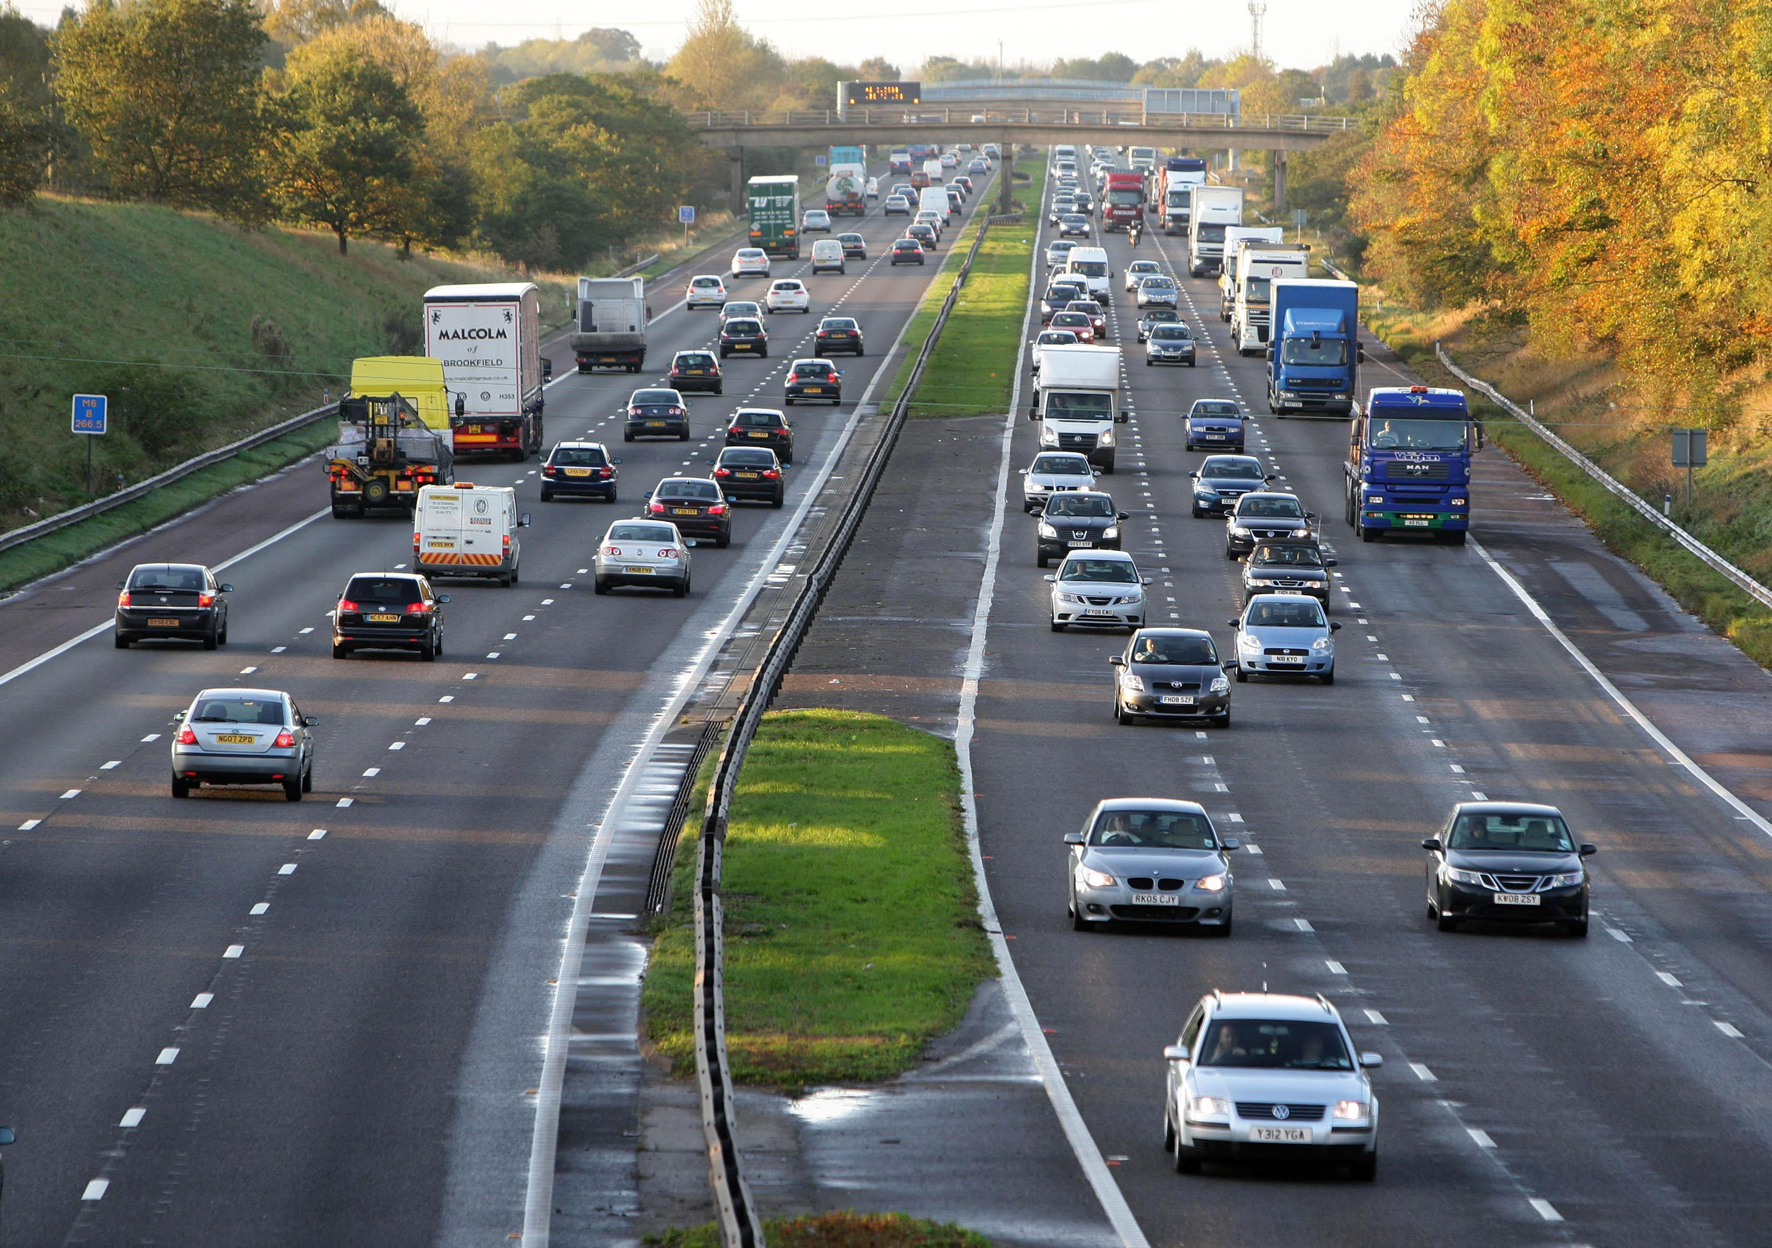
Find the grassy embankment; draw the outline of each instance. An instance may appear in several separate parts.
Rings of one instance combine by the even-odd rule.
[[[724,862],[726,1034],[736,1079],[794,1090],[819,1083],[886,1079],[914,1065],[926,1041],[957,1025],[977,985],[995,969],[978,921],[970,866],[959,822],[958,775],[951,744],[881,717],[833,710],[800,710],[769,714],[750,750],[732,808]],[[676,859],[672,907],[659,926],[643,994],[648,1041],[679,1075],[692,1072],[692,901],[696,838],[703,798],[698,797]]]
[[[1044,200],[1045,166],[1040,156],[1017,157],[1016,170],[1030,174],[1030,182],[1016,182],[1012,196],[1027,211],[1023,221],[992,226],[934,352],[909,412],[914,417],[1001,415],[1008,411],[1023,317],[1029,290],[1031,253]],[[960,261],[956,259],[930,285],[905,335],[906,355],[881,405],[889,406],[905,388],[916,356],[947,294]],[[995,210],[995,187],[987,195],[975,198],[974,219],[948,250],[950,257],[963,255],[971,244],[978,217]]]
[[[94,444],[94,479],[99,495],[114,490],[118,473],[129,483],[321,403],[322,389],[338,394],[357,355],[422,351],[420,295],[434,283],[509,280],[513,274],[488,264],[415,256],[403,261],[392,246],[353,241],[349,257],[339,257],[330,236],[280,229],[247,231],[203,215],[150,206],[40,197],[34,210],[0,214],[0,270],[13,276],[0,307],[0,531],[85,502],[85,442],[68,430],[70,395],[101,392],[111,397],[111,431]],[[325,432],[308,431],[205,474],[202,490],[192,478],[107,517],[103,524],[62,531],[52,547],[0,560],[0,585],[10,585],[59,566],[326,444]],[[543,319],[564,319],[563,284],[543,279]]]
[[[1711,465],[1696,472],[1693,508],[1683,505],[1684,471],[1671,468],[1665,414],[1637,410],[1634,397],[1608,361],[1596,358],[1549,360],[1524,346],[1518,330],[1490,328],[1461,314],[1425,315],[1400,306],[1369,286],[1362,296],[1369,326],[1423,376],[1436,384],[1463,385],[1437,362],[1433,343],[1442,339],[1455,361],[1522,405],[1534,400],[1538,418],[1652,502],[1674,493],[1673,517],[1703,541],[1764,583],[1772,574],[1772,442],[1759,432],[1712,434]],[[1473,402],[1492,440],[1586,521],[1606,546],[1646,572],[1683,606],[1762,665],[1772,669],[1772,612],[1694,557],[1503,410],[1472,393]]]
[[[770,1220],[764,1225],[766,1240],[777,1248],[990,1248],[990,1240],[954,1224],[938,1224],[899,1214],[857,1214],[852,1212]],[[719,1248],[721,1242],[716,1224],[711,1222],[693,1229],[668,1232],[661,1236],[648,1236],[645,1242],[653,1248]]]

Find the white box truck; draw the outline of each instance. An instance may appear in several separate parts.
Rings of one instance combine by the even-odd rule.
[[[952,214],[952,205],[944,187],[938,186],[925,187],[919,191],[918,212],[926,211],[938,213],[944,229]]]
[[[922,170],[928,179],[931,186],[940,186],[944,184],[944,171],[941,160],[937,159],[925,160],[922,164]]]
[[[1041,420],[1041,449],[1079,451],[1108,474],[1114,473],[1116,445],[1115,424],[1122,418],[1119,397],[1122,352],[1116,347],[1058,344],[1041,348],[1041,370],[1035,383],[1030,418]]]
[[[1272,285],[1275,281],[1308,279],[1310,252],[1308,246],[1297,244],[1265,244],[1244,242],[1239,248],[1236,265],[1238,275],[1236,300],[1231,317],[1232,340],[1240,355],[1261,354],[1270,338]]]
[[[456,457],[478,453],[506,455],[519,463],[543,447],[544,384],[551,369],[540,356],[538,288],[531,282],[440,286],[425,292],[424,305],[426,355],[442,362],[446,385],[456,400],[451,419]]]
[[[433,578],[444,577],[492,578],[507,587],[519,580],[521,549],[519,530],[530,525],[528,513],[518,514],[515,489],[459,482],[449,485],[429,485],[420,490],[414,512],[413,552],[414,570]]]
[[[1283,239],[1283,228],[1278,226],[1238,226],[1227,227],[1222,244],[1222,260],[1218,282],[1220,297],[1220,320],[1229,322],[1236,293],[1236,263],[1238,250],[1244,241],[1280,243]]]
[[[592,372],[596,367],[619,368],[631,373],[640,372],[646,358],[647,314],[643,277],[595,279],[581,276],[578,280],[577,324],[568,342],[575,354],[577,371],[582,374]]]
[[[1218,272],[1222,261],[1224,232],[1226,228],[1242,224],[1244,193],[1243,188],[1211,185],[1200,185],[1192,188],[1189,229],[1189,275],[1196,277]]]

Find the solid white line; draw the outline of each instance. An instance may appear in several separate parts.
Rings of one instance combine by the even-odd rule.
[[[1499,564],[1480,543],[1466,539],[1475,551],[1498,577],[1502,579],[1535,617],[1601,688],[1668,756],[1743,818],[1771,838],[1772,824],[1714,778],[1653,724],[1565,634],[1518,580]]]
[[[1529,1203],[1545,1222],[1560,1222],[1564,1220],[1562,1216],[1549,1201],[1539,1198],[1530,1198]]]
[[[1121,1243],[1128,1248],[1149,1248],[1147,1240],[1080,1114],[1017,972],[992,901],[981,852],[970,743],[976,726],[976,705],[1002,542],[1013,437],[1020,406],[1025,350],[1031,326],[1032,305],[1030,301],[1020,338],[1010,408],[1003,427],[995,504],[963,681],[955,737],[956,753],[960,769],[963,818],[973,869],[980,916],[993,948],[1007,999],[1068,1142]],[[1037,223],[1030,272],[1030,294],[1042,256],[1040,227]]]

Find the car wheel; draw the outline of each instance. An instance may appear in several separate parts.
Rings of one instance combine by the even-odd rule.
[[[1229,728],[1231,725],[1231,716],[1228,711],[1215,718],[1214,723],[1216,727],[1223,728]]]
[[[437,652],[434,642],[428,640],[421,645],[420,652],[421,659],[426,662],[434,662],[437,656]]]
[[[1248,672],[1239,666],[1236,675],[1236,680],[1240,683],[1246,683],[1248,679]]]
[[[188,799],[191,787],[190,781],[175,775],[171,779],[171,794],[174,799]]]
[[[630,431],[624,430],[623,437],[624,442],[632,443],[634,440],[634,434]]]
[[[689,430],[685,429],[679,436],[679,440],[686,442],[690,440],[691,434]]]
[[[597,595],[606,595],[609,591],[609,584],[604,578],[596,578],[594,582],[594,593]]]
[[[218,648],[218,635],[213,631],[203,637],[202,641],[203,649],[207,651],[212,651]]]
[[[688,578],[684,578],[672,587],[673,597],[682,598],[686,597],[689,591],[689,582]]]
[[[1197,507],[1191,508],[1191,518],[1200,518],[1204,517],[1205,513]]]
[[[1208,927],[1209,934],[1217,938],[1227,938],[1232,936],[1234,915],[1226,915],[1224,921],[1216,927]]]
[[[301,802],[303,794],[303,787],[299,777],[282,783],[287,802]]]
[[[1122,726],[1133,726],[1137,720],[1136,716],[1127,712],[1119,696],[1115,694],[1113,711],[1115,722]]]
[[[1366,1155],[1357,1161],[1349,1165],[1349,1173],[1351,1178],[1357,1181],[1370,1182],[1376,1179],[1378,1160],[1376,1146],[1372,1152]]]
[[[1584,918],[1567,924],[1565,929],[1572,938],[1586,938],[1588,931],[1588,919]]]
[[[1054,618],[1050,620],[1050,627],[1051,631],[1057,633],[1066,631],[1067,625]]]
[[[1456,932],[1460,925],[1460,920],[1446,912],[1444,907],[1440,908],[1436,917],[1436,927],[1441,932]]]
[[[1334,668],[1332,667],[1322,674],[1320,678],[1322,684],[1327,685],[1333,685],[1335,680]]]
[[[223,646],[227,645],[229,636],[225,616],[217,637],[218,644]]]
[[[540,501],[543,503],[547,503],[552,501],[554,496],[550,491],[542,491],[540,495]]]
[[[731,537],[730,531],[729,531],[715,538],[715,547],[724,549],[730,547]]]
[[[1177,1173],[1190,1175],[1200,1173],[1202,1165],[1198,1151],[1182,1143],[1178,1134],[1172,1153],[1174,1169]]]
[[[1042,568],[1049,566],[1048,555],[1043,549],[1037,549],[1036,556],[1037,567]]]
[[[1069,910],[1069,914],[1072,930],[1076,932],[1090,932],[1095,925],[1083,918],[1073,903]]]
[[[1164,1112],[1163,1147],[1166,1152],[1174,1149],[1176,1141],[1176,1133],[1173,1122],[1166,1107]]]
[[[313,786],[312,761],[302,775],[301,786],[303,792],[312,792]]]
[[[784,406],[794,406],[794,399],[790,396],[784,396]]]
[[[784,506],[785,498],[783,493],[779,492],[771,499],[771,508],[779,509]]]
[[[114,647],[121,650],[130,648],[131,642],[128,636],[121,633],[114,634]]]
[[[1227,545],[1225,552],[1225,556],[1228,560],[1235,561],[1238,557],[1237,552]]]
[[[332,648],[333,659],[344,659],[348,657],[349,651],[345,645],[335,642]]]

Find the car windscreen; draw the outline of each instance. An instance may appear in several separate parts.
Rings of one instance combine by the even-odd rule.
[[[1340,340],[1319,339],[1315,346],[1309,338],[1286,338],[1281,351],[1281,359],[1283,363],[1292,365],[1334,367],[1345,366],[1347,359],[1347,344]]]
[[[1075,213],[1065,215],[1062,219],[1062,223],[1068,225],[1084,225],[1088,224],[1089,218],[1081,214]]]
[[[1140,284],[1146,289],[1172,289],[1176,286],[1172,279],[1164,275],[1153,275],[1143,279]]]
[[[1166,324],[1153,327],[1149,335],[1151,341],[1184,341],[1191,340],[1191,332],[1186,326],[1178,324]]]
[[[1466,424],[1461,421],[1374,418],[1371,422],[1371,441],[1374,448],[1455,451],[1463,448],[1467,440]]]
[[[1189,412],[1189,417],[1201,417],[1219,419],[1240,417],[1240,409],[1236,403],[1227,401],[1200,400],[1194,403]]]
[[[607,462],[604,452],[600,448],[577,447],[556,447],[550,461],[557,466],[586,467],[598,467],[605,466]]]
[[[1109,518],[1115,515],[1111,499],[1105,497],[1073,494],[1056,494],[1048,502],[1045,515],[1068,518]]]
[[[677,534],[672,528],[643,524],[619,524],[612,526],[606,540],[614,542],[675,543]]]
[[[382,604],[395,603],[403,605],[421,600],[423,596],[415,579],[401,577],[384,577],[358,576],[350,581],[343,596],[347,600],[362,603],[375,603]]]
[[[1253,563],[1322,568],[1321,555],[1315,547],[1294,545],[1264,545],[1257,548],[1252,557]]]
[[[1288,497],[1245,497],[1240,503],[1236,514],[1240,518],[1302,518],[1303,514],[1301,506],[1296,499]]]
[[[1129,560],[1081,557],[1071,557],[1066,560],[1059,574],[1058,580],[1065,582],[1079,581],[1133,584],[1138,584],[1140,579],[1134,566]]]
[[[1109,395],[1099,392],[1071,392],[1055,391],[1047,392],[1044,413],[1047,417],[1060,420],[1083,420],[1098,421],[1111,419],[1112,407]]]
[[[1058,326],[1073,326],[1079,329],[1090,328],[1093,322],[1090,314],[1078,311],[1067,310],[1058,313],[1053,318],[1051,324]]]
[[[1139,638],[1131,648],[1130,662],[1142,664],[1202,666],[1214,665],[1218,662],[1214,645],[1209,637],[1147,635]]]
[[[759,321],[749,319],[735,318],[726,323],[725,332],[730,336],[757,336],[763,332],[763,327]]]
[[[667,389],[645,389],[634,392],[630,401],[632,405],[677,405],[679,401],[679,396],[676,391]]]
[[[1245,621],[1245,627],[1322,628],[1326,626],[1322,610],[1314,601],[1304,602],[1283,601],[1279,602],[1263,601],[1269,595],[1260,595],[1250,605]]]
[[[1199,1059],[1199,1066],[1338,1071],[1351,1071],[1355,1067],[1337,1025],[1326,1021],[1223,1019],[1214,1021],[1205,1031]]]
[[[655,493],[659,497],[712,501],[718,501],[721,496],[718,487],[712,482],[684,479],[668,479],[660,483]]]
[[[754,466],[771,467],[775,465],[775,457],[772,451],[759,449],[741,448],[732,448],[722,452],[718,462],[724,466],[736,465],[750,467]]]
[[[1202,812],[1165,810],[1112,810],[1099,813],[1089,838],[1090,845],[1106,847],[1211,850],[1219,847],[1210,822]]]
[[[1179,323],[1179,313],[1173,309],[1154,309],[1144,313],[1142,318],[1146,324],[1152,325],[1174,323]]]
[[[1089,277],[1107,277],[1108,267],[1105,261],[1087,260],[1074,260],[1070,261],[1070,271]]]
[[[1088,476],[1091,471],[1085,458],[1081,456],[1071,455],[1041,455],[1036,458],[1031,471],[1037,474]]]
[[[127,588],[133,591],[200,592],[206,588],[203,572],[200,568],[158,565],[138,568],[133,571]]]
[[[1566,824],[1559,815],[1492,813],[1462,813],[1454,823],[1448,843],[1449,848],[1461,850],[1494,850],[1563,853],[1574,853],[1576,848]]]
[[[200,696],[193,709],[189,722],[252,724],[282,727],[286,721],[282,699],[253,698],[234,695]]]
[[[1265,476],[1258,462],[1228,458],[1209,458],[1203,464],[1200,470],[1200,477],[1222,480],[1247,480],[1258,481],[1263,480]]]

